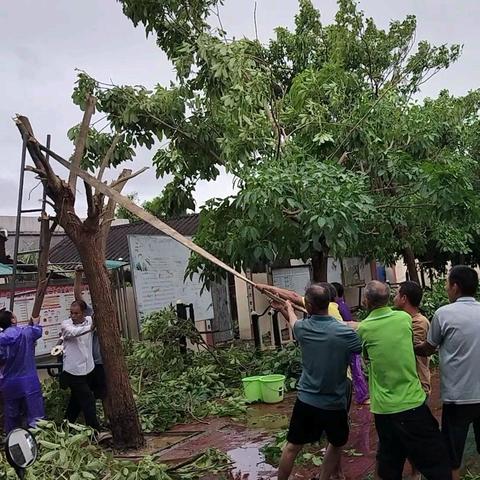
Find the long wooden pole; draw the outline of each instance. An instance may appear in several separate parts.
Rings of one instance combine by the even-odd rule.
[[[179,233],[167,224],[130,200],[130,199],[120,193],[107,185],[99,181],[94,177],[56,154],[52,151],[48,151],[50,155],[61,164],[93,187],[98,191],[112,199],[118,204],[125,208],[138,217],[150,224],[164,233],[189,249],[197,253],[221,268],[255,287],[255,283],[207,251]],[[40,149],[47,151],[45,147]]]
[[[58,162],[96,189],[96,191],[100,192],[112,199],[117,203],[128,210],[135,215],[153,226],[189,249],[245,282],[255,287],[255,283],[207,251],[179,233],[167,224],[137,205],[128,198],[91,175],[79,168],[49,149],[39,144],[40,149],[47,153]],[[274,300],[284,303],[284,300],[277,296],[268,292],[261,292],[266,296]],[[306,312],[302,307],[294,306],[295,309],[302,312]]]

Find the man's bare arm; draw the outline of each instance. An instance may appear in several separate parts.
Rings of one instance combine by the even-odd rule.
[[[75,270],[74,289],[74,296],[76,301],[79,301],[83,300],[82,282],[83,272],[83,267],[81,266],[77,266]]]
[[[265,293],[263,292],[271,293],[277,296],[282,299],[290,302],[295,305],[303,308],[304,304],[303,297],[295,292],[285,289],[269,285],[263,284],[256,284],[256,287],[260,292]]]
[[[351,321],[347,322],[344,323],[347,325],[354,330],[357,330],[360,324],[359,322]]]
[[[271,304],[272,308],[278,311],[282,314],[289,324],[292,330],[295,324],[298,320],[297,316],[292,305],[287,299],[284,303],[273,301]]]
[[[414,346],[414,350],[416,355],[425,357],[433,354],[437,351],[437,347],[431,345],[427,340],[422,343]]]

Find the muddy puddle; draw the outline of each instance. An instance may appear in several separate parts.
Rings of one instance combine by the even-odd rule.
[[[265,431],[274,433],[279,430],[287,428],[289,423],[289,417],[285,415],[281,414],[267,414],[263,411],[252,408],[247,413],[245,421],[246,426],[250,428],[261,429]]]
[[[276,478],[277,469],[265,462],[265,459],[260,450],[264,443],[247,443],[241,447],[227,451],[227,453],[231,459],[234,465],[234,467],[231,473],[231,477],[237,480],[271,479]]]

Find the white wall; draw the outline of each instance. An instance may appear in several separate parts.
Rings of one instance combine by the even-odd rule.
[[[250,308],[248,302],[247,288],[246,283],[235,277],[236,299],[240,339],[249,340],[253,338],[252,334]],[[359,287],[345,287],[345,293],[346,301],[351,307],[355,307],[359,305]],[[267,298],[255,290],[254,293],[254,308],[257,313],[262,313],[267,307],[269,303]],[[329,271],[328,280],[332,282],[337,281],[341,281],[341,273],[338,261],[329,260]],[[261,334],[271,331],[271,318],[266,314],[260,321]],[[365,283],[372,280],[370,264],[361,265],[361,276],[365,279]],[[266,273],[260,274],[253,274],[252,280],[256,283],[265,283],[270,284],[271,282]],[[291,264],[297,266],[305,263],[292,259]],[[281,321],[280,325],[282,329],[286,328],[286,324],[280,314]]]

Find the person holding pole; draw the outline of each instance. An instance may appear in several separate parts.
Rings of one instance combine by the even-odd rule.
[[[353,387],[356,403],[361,405],[369,403],[369,394],[367,381],[366,381],[362,366],[362,359],[360,354],[353,354],[351,360],[350,365],[352,377]],[[348,322],[355,321],[349,307],[344,298],[344,289],[343,285],[337,282],[331,282],[336,291],[335,301],[338,305],[339,311],[343,321]]]
[[[294,291],[266,284],[256,284],[255,288],[262,293],[267,295],[271,294],[276,296],[282,300],[287,301],[287,300],[295,307],[302,309],[305,307],[305,302],[304,297],[295,292]],[[339,310],[337,303],[335,303],[334,298],[336,294],[334,287],[330,284],[323,282],[323,286],[324,284],[330,293],[330,297],[331,299],[328,306],[328,314],[339,321],[342,321],[342,317]]]
[[[357,330],[362,342],[363,351],[367,361],[371,407],[379,440],[377,455],[377,472],[380,478],[387,480],[401,480],[406,459],[409,459],[419,472],[428,480],[452,480],[448,452],[437,421],[426,404],[426,396],[417,373],[413,339],[412,319],[407,312],[393,310],[388,306],[390,298],[390,288],[386,283],[371,281],[365,286],[363,303],[370,314],[361,323],[349,322],[348,325]]]
[[[104,413],[106,416],[107,408],[107,404],[106,400],[107,392],[105,373],[100,348],[97,332],[93,329],[92,336],[92,351],[94,363],[94,369],[91,375],[91,386],[96,399],[100,399],[102,402]],[[94,312],[91,306],[86,303],[83,298],[82,285],[83,267],[78,265],[75,272],[74,289],[74,296],[76,301],[82,304],[84,308],[86,316],[94,317]]]
[[[450,304],[440,307],[433,316],[426,341],[415,347],[417,355],[428,356],[439,350],[440,363],[441,397],[443,402],[442,417],[442,433],[447,443],[451,464],[453,480],[459,479],[464,450],[470,425],[473,425],[477,449],[480,454],[480,322],[480,303],[475,299],[479,284],[478,274],[473,268],[463,265],[457,265],[450,270],[447,280],[446,289]]]
[[[306,289],[304,304],[309,316],[305,319],[299,321],[290,300],[282,302],[276,301],[272,302],[272,307],[281,312],[287,320],[302,351],[302,374],[297,388],[298,395],[293,411],[287,437],[287,444],[283,451],[279,466],[278,479],[285,480],[289,478],[296,458],[305,444],[319,441],[324,432],[329,443],[322,467],[320,480],[327,480],[336,472],[341,471],[341,452],[348,439],[349,431],[347,404],[347,370],[351,354],[361,352],[361,343],[358,335],[345,324],[329,315],[329,306],[331,299],[331,292],[327,285],[314,284]]]
[[[71,304],[70,313],[70,318],[62,322],[61,329],[61,335],[63,339],[63,371],[60,378],[61,386],[70,389],[71,393],[65,416],[69,422],[75,423],[80,413],[83,412],[86,424],[98,431],[100,427],[96,412],[95,397],[91,387],[92,373],[95,367],[92,350],[92,338],[93,322],[91,317],[86,315],[84,302],[75,301]]]
[[[29,326],[18,326],[15,314],[8,310],[2,309],[0,313],[0,363],[0,389],[2,393],[4,409],[4,425],[6,434],[16,428],[23,426],[22,412],[26,413],[26,424],[30,427],[35,427],[38,420],[45,416],[44,405],[41,388],[36,369],[35,356],[35,343],[42,335],[42,328],[39,324],[40,318],[31,318]]]

